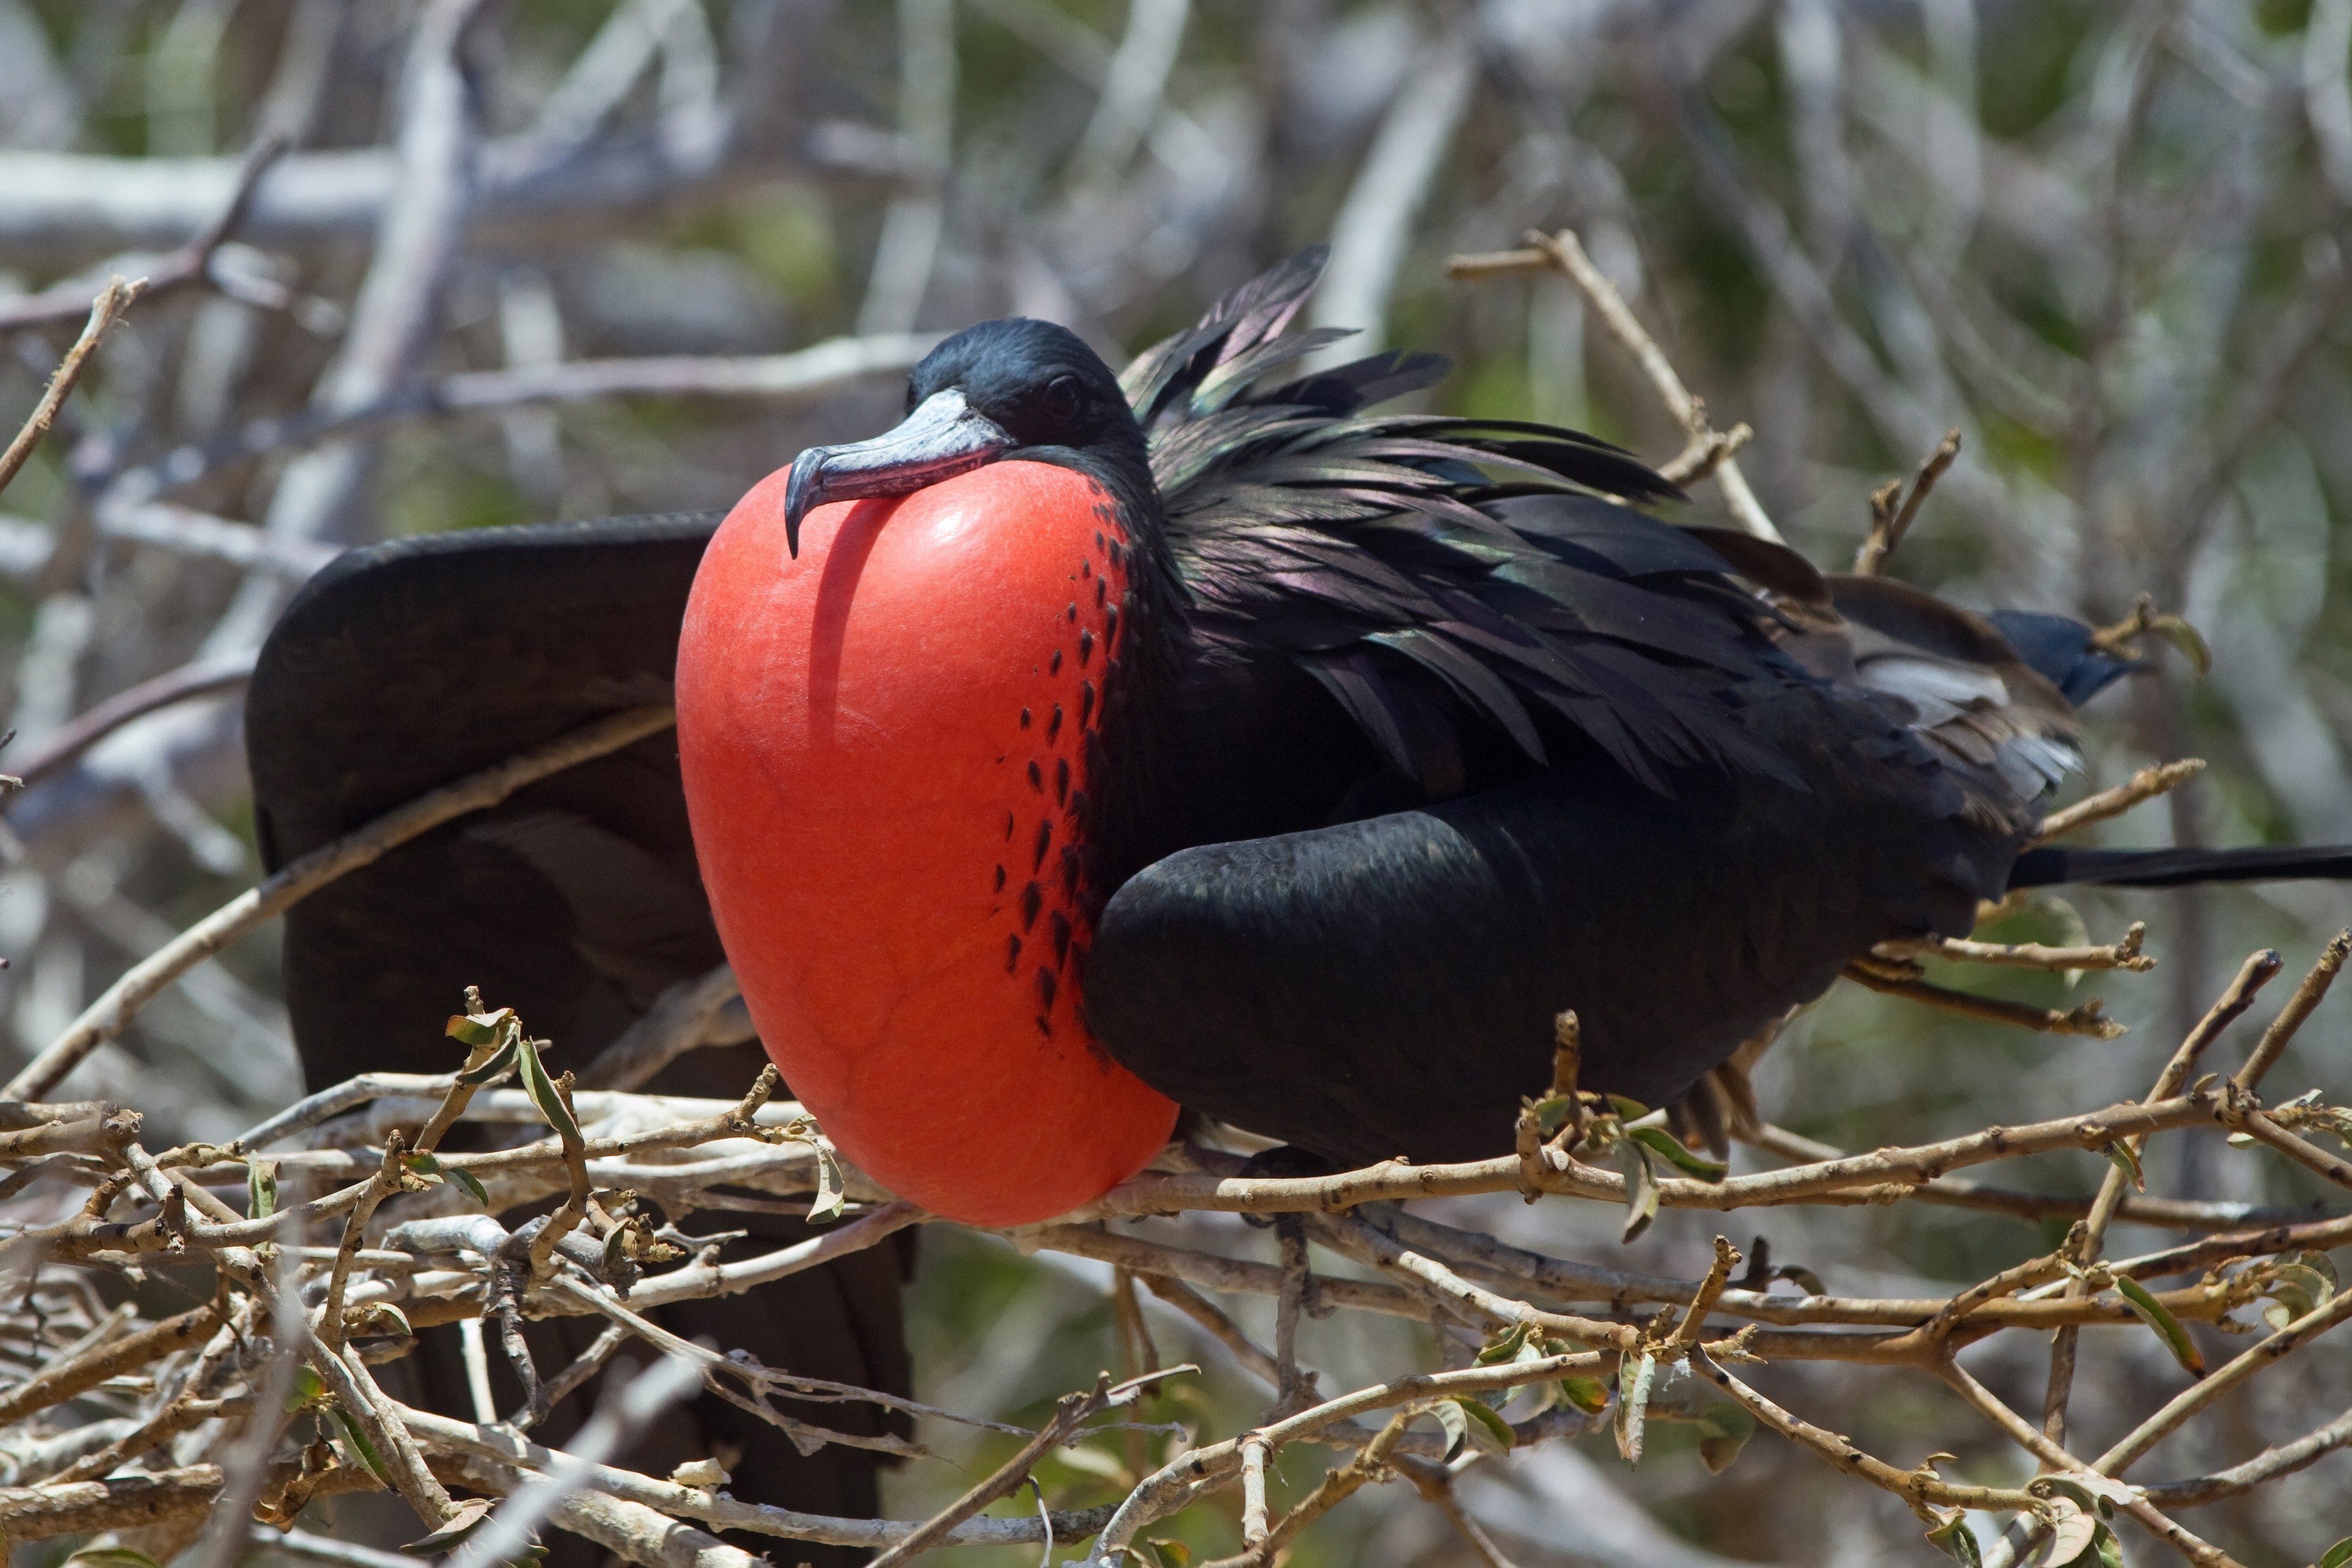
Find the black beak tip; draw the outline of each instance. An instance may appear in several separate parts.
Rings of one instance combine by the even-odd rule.
[[[802,453],[794,461],[788,479],[784,515],[788,552],[793,559],[797,558],[801,522],[816,500],[824,456],[821,449],[812,448]]]

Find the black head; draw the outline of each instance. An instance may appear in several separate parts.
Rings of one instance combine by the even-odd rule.
[[[909,376],[905,421],[870,441],[807,449],[795,460],[787,489],[787,538],[796,554],[799,522],[815,506],[836,500],[906,494],[1000,458],[1014,456],[1070,463],[1150,489],[1143,435],[1109,366],[1076,335],[1055,324],[1020,318],[981,322],[945,340],[919,363]]]

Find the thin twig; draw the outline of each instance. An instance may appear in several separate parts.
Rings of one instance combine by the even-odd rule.
[[[1561,272],[1581,290],[1612,333],[1632,354],[1671,416],[1684,429],[1696,454],[1675,460],[1689,463],[1695,478],[1704,465],[1712,474],[1736,522],[1748,533],[1780,543],[1782,537],[1755,496],[1731,451],[1733,442],[1712,430],[1704,404],[1695,397],[1616,288],[1591,261],[1573,230],[1563,229],[1553,235],[1531,230],[1526,237],[1528,248],[1488,255],[1455,256],[1447,260],[1448,276],[1459,279],[1551,269]]]
[[[59,410],[86,369],[89,358],[143,287],[115,276],[89,306],[89,322],[54,372],[41,398],[4,452],[0,450],[0,490],[5,490],[47,433]]]
[[[1912,978],[1885,973],[1863,960],[1847,964],[1844,976],[1872,990],[1949,1011],[2045,1033],[2109,1040],[2126,1033],[2126,1026],[2101,1015],[2102,1003],[2096,998],[2063,1012],[1953,990]]]
[[[2200,758],[2185,758],[2140,769],[2125,784],[2097,793],[2043,817],[2033,843],[2045,845],[2093,824],[2116,817],[2146,801],[2170,792],[2203,772],[2207,764]]]
[[[1873,519],[1867,538],[1858,551],[1852,571],[1858,575],[1876,575],[1908,531],[1928,491],[1957,458],[1961,447],[1961,431],[1957,427],[1950,429],[1916,471],[1906,494],[1899,480],[1873,497]]]

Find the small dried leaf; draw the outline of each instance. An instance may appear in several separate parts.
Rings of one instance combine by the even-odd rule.
[[[1965,1511],[1955,1509],[1927,1534],[1927,1540],[1947,1555],[1971,1568],[1981,1568],[1981,1555],[1978,1542],[1967,1524]]]
[[[1769,1279],[1774,1280],[1784,1279],[1793,1282],[1810,1296],[1826,1296],[1828,1292],[1818,1274],[1809,1268],[1794,1265],[1780,1265],[1770,1270]]]
[[[494,1506],[493,1500],[477,1498],[457,1502],[451,1515],[427,1535],[397,1549],[404,1553],[422,1557],[440,1556],[461,1542],[488,1518]]]
[[[1615,1437],[1621,1454],[1630,1465],[1638,1465],[1643,1451],[1648,1403],[1655,1372],[1655,1358],[1644,1352],[1631,1359],[1630,1364],[1621,1364]]]
[[[1440,1424],[1445,1437],[1444,1456],[1449,1461],[1455,1458],[1469,1440],[1469,1419],[1460,1405],[1451,1399],[1438,1403],[1430,1409]]]
[[[2282,1255],[2267,1268],[2262,1293],[2268,1302],[2262,1311],[2263,1320],[2274,1330],[2284,1329],[2291,1322],[2329,1302],[2336,1292],[2336,1281],[2333,1266],[2325,1254],[2299,1252]]]
[[[2132,1279],[2118,1276],[2115,1284],[2133,1311],[2154,1330],[2180,1364],[2194,1376],[2202,1378],[2206,1370],[2202,1354],[2179,1321],[2143,1286]]]
[[[395,1305],[389,1302],[371,1302],[357,1315],[369,1332],[393,1335],[404,1338],[414,1337],[415,1331],[404,1313]]]
[[[2095,1515],[2086,1511],[2067,1497],[2050,1498],[2045,1504],[2045,1517],[2052,1528],[2052,1540],[2044,1560],[2049,1568],[2065,1568],[2091,1557],[2100,1527]]]
[[[1646,1146],[1632,1138],[1621,1140],[1615,1146],[1616,1158],[1627,1184],[1627,1215],[1621,1239],[1627,1244],[1638,1238],[1656,1217],[1661,1195]]]
[[[257,1159],[247,1161],[248,1183],[248,1218],[257,1220],[268,1217],[277,1211],[278,1194],[276,1162]]]
[[[1515,1446],[1516,1436],[1509,1424],[1494,1409],[1483,1401],[1468,1395],[1461,1395],[1453,1401],[1470,1417],[1469,1438],[1473,1446],[1490,1455],[1507,1454]]]
[[[682,1463],[674,1468],[668,1479],[672,1483],[701,1490],[711,1491],[727,1485],[731,1478],[729,1472],[714,1459],[705,1458]]]
[[[581,1141],[579,1125],[545,1068],[535,1041],[525,1039],[519,1041],[519,1059],[522,1087],[539,1110],[567,1145]]]
[[[489,1013],[454,1016],[447,1019],[445,1034],[473,1049],[490,1045],[498,1040],[507,1023],[514,1017],[513,1008],[500,1008]]]
[[[845,1183],[836,1155],[830,1142],[820,1135],[809,1140],[816,1154],[818,1168],[818,1190],[808,1216],[810,1222],[824,1222],[839,1218],[845,1210]]]
[[[2068,1500],[2085,1511],[2095,1512],[2103,1518],[2112,1518],[2117,1507],[2132,1502],[2138,1496],[2136,1489],[2122,1481],[2084,1471],[2040,1476],[2029,1483],[2027,1489],[2034,1497]]]
[[[458,1083],[478,1087],[494,1080],[512,1068],[518,1058],[521,1042],[520,1025],[508,1031],[508,1037],[496,1052],[478,1067],[459,1072],[457,1076]]]
[[[2183,617],[2168,615],[2158,615],[2149,622],[2149,631],[2167,639],[2189,660],[2200,679],[2210,675],[2212,662],[2210,647],[2196,628]]]

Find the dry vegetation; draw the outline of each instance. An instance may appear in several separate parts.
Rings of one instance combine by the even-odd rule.
[[[341,5],[333,0],[0,1],[0,316],[11,343],[0,619],[17,734],[0,931],[19,1068],[0,1110],[0,1528],[24,1563],[116,1549],[217,1568],[257,1549],[370,1568],[402,1541],[494,1563],[548,1523],[646,1564],[740,1563],[719,1531],[888,1549],[964,1543],[1060,1557],[1357,1563],[1921,1561],[1973,1528],[1986,1559],[2312,1563],[2343,1534],[2352,1398],[2329,1251],[2352,1239],[2343,1005],[2318,1005],[2344,954],[2336,889],[2035,900],[1991,911],[1977,940],[1881,950],[1710,1104],[1738,1142],[1726,1171],[1638,1109],[1555,1093],[1496,1113],[1518,1152],[1484,1164],[1250,1182],[1200,1148],[1058,1224],[994,1239],[936,1224],[871,1187],[762,1083],[737,1105],[628,1092],[702,1030],[722,986],[559,1079],[494,996],[468,1006],[440,1074],[371,1078],[299,1097],[267,921],[383,846],[667,718],[643,710],[439,793],[248,891],[234,692],[284,595],[341,544],[399,531],[726,502],[803,443],[872,427],[936,328],[1018,309],[1131,346],[1298,242],[1337,241],[1318,317],[1454,352],[1454,407],[1580,422],[1639,448],[1745,526],[1981,603],[2067,610],[2146,639],[2177,606],[2214,642],[2209,681],[2171,658],[2095,722],[2094,780],[2129,780],[2054,825],[2131,842],[2352,838],[2352,638],[2333,541],[2352,497],[2346,214],[2352,206],[2352,5],[2008,4],[1361,5],[957,0]],[[630,1435],[698,1384],[761,1409],[782,1441],[822,1441],[825,1403],[872,1397],[686,1345],[639,1315],[658,1302],[749,1289],[922,1224],[917,1427],[885,1521],[793,1516],[729,1499],[717,1473],[627,1470]],[[369,1371],[440,1321],[499,1357],[518,1314],[604,1318],[581,1364],[530,1369],[531,1405],[464,1424],[394,1405]],[[820,1240],[724,1266],[679,1244],[684,1215],[778,1203],[840,1210]],[[560,1453],[532,1443],[537,1420],[611,1358],[649,1364]],[[522,1141],[488,1153],[434,1153],[457,1120],[510,1124]],[[2259,1030],[2258,991],[2317,961]]]

